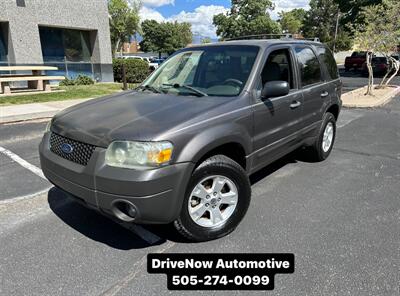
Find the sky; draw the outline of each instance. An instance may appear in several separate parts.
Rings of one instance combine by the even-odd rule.
[[[141,20],[152,19],[159,21],[169,21],[188,22],[192,24],[192,30],[195,35],[199,35],[204,37],[217,38],[215,28],[212,23],[213,15],[227,11],[230,6],[231,2],[230,0],[157,0],[142,0],[143,6],[140,12]],[[275,4],[275,10],[269,13],[273,19],[277,19],[279,11],[287,11],[296,8],[308,8],[309,0],[272,0]]]

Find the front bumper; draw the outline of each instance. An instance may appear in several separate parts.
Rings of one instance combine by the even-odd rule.
[[[97,147],[86,167],[62,158],[50,151],[49,141],[50,133],[46,133],[39,147],[41,166],[45,177],[55,185],[87,205],[88,207],[97,209],[107,214],[113,214],[113,209],[117,201],[126,201],[135,206],[137,214],[134,219],[134,223],[169,223],[175,220],[179,215],[188,182],[194,167],[194,163],[183,163],[171,165],[155,169],[142,171],[112,167],[105,165],[105,149]]]

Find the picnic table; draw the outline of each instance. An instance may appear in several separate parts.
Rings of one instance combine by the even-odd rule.
[[[0,72],[10,72],[10,74],[0,74],[0,94],[11,94],[10,83],[15,82],[19,82],[28,81],[28,90],[47,91],[51,91],[49,82],[53,80],[63,80],[66,78],[63,76],[52,76],[44,75],[42,71],[54,71],[59,69],[57,67],[47,66],[0,66]],[[14,74],[19,71],[31,71],[32,74]]]

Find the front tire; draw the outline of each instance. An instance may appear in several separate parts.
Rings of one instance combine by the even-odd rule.
[[[312,156],[315,161],[323,161],[328,158],[333,148],[336,136],[336,120],[333,114],[328,112],[324,115],[320,130],[316,139],[314,143],[311,148],[312,152]]]
[[[223,155],[217,155],[209,158],[200,164],[193,173],[188,185],[180,215],[174,224],[179,233],[188,239],[194,241],[206,241],[222,237],[228,234],[234,230],[245,215],[249,206],[251,195],[251,188],[249,179],[243,168],[237,163],[231,159]]]

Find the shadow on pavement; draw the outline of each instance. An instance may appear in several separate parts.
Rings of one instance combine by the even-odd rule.
[[[110,219],[93,210],[87,208],[72,200],[60,190],[54,187],[48,192],[48,201],[51,209],[61,220],[74,229],[92,240],[100,242],[116,249],[125,250],[146,248],[152,246],[133,232]],[[164,243],[166,239],[163,239],[152,245],[158,245]]]
[[[154,244],[150,244],[131,231],[127,223],[118,222],[95,211],[87,208],[70,198],[60,190],[54,187],[48,192],[48,201],[51,209],[62,221],[77,231],[91,239],[105,244],[116,249],[127,250],[144,248],[156,245],[160,245],[168,241],[183,243],[193,243],[185,239],[176,232],[172,224],[166,225],[141,225],[144,229],[162,238]],[[253,185],[263,180],[288,164],[300,162],[312,162],[305,149],[300,149],[278,160],[250,176],[251,185]]]
[[[258,171],[250,176],[250,181],[252,185],[254,185],[261,181],[262,181],[270,175],[287,165],[296,163],[301,162],[311,163],[315,162],[312,155],[310,150],[300,148],[289,154]]]

